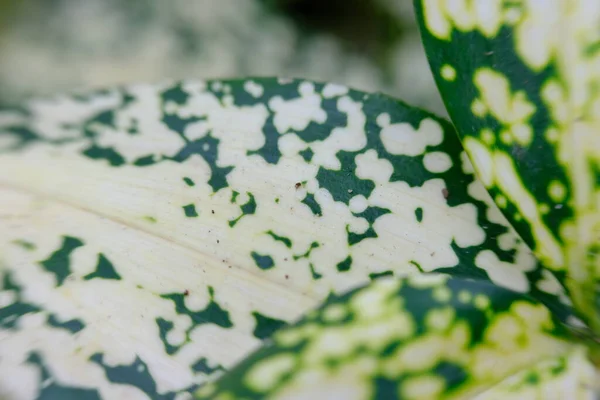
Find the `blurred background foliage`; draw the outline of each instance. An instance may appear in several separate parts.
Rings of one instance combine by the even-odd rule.
[[[0,0],[0,104],[14,104],[29,96],[126,83],[153,82],[165,79],[199,78],[203,79],[260,76],[296,77],[339,83],[370,92],[380,91],[435,112],[444,113],[422,49],[413,15],[412,0],[19,0]]]

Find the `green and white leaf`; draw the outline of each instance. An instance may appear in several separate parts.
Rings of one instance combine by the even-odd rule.
[[[557,357],[544,359],[538,363],[517,373],[475,398],[477,400],[492,400],[553,399],[560,400],[565,399],[580,400],[597,398],[598,388],[598,375],[595,367],[589,360],[584,347],[574,347],[570,352]]]
[[[416,0],[424,41],[432,70],[451,117],[482,181],[513,226],[547,268],[567,273],[569,286],[575,305],[597,332],[600,328],[597,287],[600,276],[600,258],[598,254],[600,242],[600,142],[598,132],[600,128],[600,3],[594,0],[518,1],[482,1]]]
[[[387,97],[309,81],[257,80],[163,83],[34,100],[20,108],[0,111],[0,254],[3,263],[0,320],[0,397],[66,396],[69,392],[92,398],[174,398],[177,393],[190,391],[239,362],[274,331],[316,307],[332,293],[341,293],[381,276],[435,271],[484,280],[540,299],[563,320],[571,313],[559,280],[542,269],[505,220],[477,180],[450,124]]]
[[[329,301],[315,312],[310,313],[299,323],[276,332],[268,345],[245,360],[216,382],[200,389],[196,398],[220,400],[241,399],[462,399],[472,398],[531,364],[555,357],[568,358],[569,352],[584,353],[583,348],[566,342],[561,326],[546,307],[526,296],[481,281],[451,278],[436,274],[423,274],[404,279],[382,280]],[[563,391],[568,395],[577,393],[578,387],[572,386]],[[585,358],[580,356],[573,364],[583,365]],[[508,392],[508,383],[502,383],[503,392]],[[541,374],[544,367],[538,366],[535,371]],[[489,393],[482,398],[498,398]]]

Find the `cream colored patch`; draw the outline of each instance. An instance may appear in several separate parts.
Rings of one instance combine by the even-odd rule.
[[[334,304],[327,307],[323,312],[323,317],[325,321],[332,322],[336,322],[344,318],[348,315],[348,310],[345,306],[338,304]]]
[[[534,250],[547,262],[547,267],[554,268],[562,268],[564,264],[564,256],[560,246],[547,227],[542,220],[535,200],[529,192],[524,187],[518,176],[513,163],[509,156],[499,152],[494,157],[494,163],[496,167],[496,178],[498,186],[509,198],[532,227],[532,232],[539,247]]]
[[[455,309],[448,307],[444,307],[446,308],[435,309],[428,312],[426,317],[425,322],[428,328],[434,331],[439,331],[441,332],[445,331],[451,327],[455,317],[456,313]]]
[[[426,119],[422,120],[417,131],[409,123],[401,123],[391,124],[383,118],[377,120],[382,128],[381,135],[381,139],[385,148],[390,154],[399,155],[416,156],[424,153],[428,146],[437,146],[443,141],[443,132],[441,126],[435,121],[431,119]]]
[[[424,19],[428,30],[435,36],[441,39],[449,39],[449,35],[452,27],[444,14],[444,5],[443,7],[444,0],[422,0],[422,4],[424,15]]]
[[[450,40],[451,36],[451,30],[454,28],[462,31],[479,30],[480,33],[489,38],[494,37],[502,25],[503,11],[503,4],[501,0],[478,1],[472,2],[465,0],[422,0],[422,4],[425,24],[428,30],[439,39]]]
[[[552,200],[558,203],[562,202],[565,198],[566,194],[566,189],[564,185],[560,181],[556,181],[556,180],[551,182],[548,188],[548,193]]]
[[[544,84],[540,92],[541,96],[549,110],[553,120],[560,124],[567,124],[569,121],[569,107],[567,101],[567,96],[561,83],[555,79],[549,79]],[[550,135],[553,136],[559,133],[550,131]]]
[[[348,93],[349,89],[345,86],[340,85],[331,83],[327,83],[323,89],[322,93],[324,98],[330,98],[340,96],[342,96]]]
[[[523,60],[534,70],[539,71],[547,65],[550,61],[564,37],[560,28],[569,7],[561,0],[547,0],[543,2],[532,0],[526,0],[524,6],[525,11],[522,16],[520,23],[515,26],[515,42],[517,51]]]
[[[481,100],[476,98],[471,104],[471,111],[474,115],[479,117],[483,117],[487,114],[488,110],[486,106]]]
[[[368,204],[368,202],[366,198],[362,195],[358,195],[351,198],[349,205],[351,211],[356,214],[361,213],[367,208]]]
[[[434,152],[425,154],[423,161],[425,168],[429,171],[433,173],[441,173],[445,172],[452,167],[452,161],[450,157],[447,153],[441,152]]]
[[[456,78],[456,71],[453,66],[449,65],[450,64],[446,64],[441,67],[440,74],[444,80],[449,81],[454,81]]]
[[[489,297],[480,294],[475,296],[473,303],[475,307],[481,310],[484,310],[489,308],[491,304]]]
[[[520,265],[513,265],[500,261],[494,253],[488,250],[484,250],[479,253],[475,260],[475,264],[486,271],[490,279],[499,286],[509,289],[521,292],[526,292],[530,290],[529,283],[527,278],[524,272],[531,269],[520,268],[516,268]],[[535,267],[535,259],[533,265]]]
[[[9,291],[3,290],[5,291],[0,291],[0,308],[4,308],[10,305],[16,301],[17,300],[15,291]]]
[[[502,195],[498,195],[495,197],[495,201],[499,208],[500,207],[502,209],[506,208],[508,204],[507,201],[506,197]]]
[[[470,156],[473,157],[475,170],[478,172],[478,177],[485,186],[489,188],[492,184],[494,178],[493,173],[494,173],[492,160],[492,156],[488,148],[479,141],[471,137],[466,137],[463,143]]]
[[[262,393],[270,391],[280,379],[283,376],[290,372],[296,363],[296,357],[288,354],[281,354],[260,361],[254,365],[245,378],[245,384],[253,390]]]
[[[264,87],[260,84],[254,81],[246,81],[244,84],[244,89],[255,98],[258,98],[262,96],[264,92]]]
[[[283,155],[290,158],[295,156],[301,151],[306,148],[306,143],[302,140],[294,133],[289,133],[280,137],[278,143],[279,149]]]
[[[371,149],[362,154],[356,155],[355,160],[357,167],[355,172],[357,177],[361,179],[369,179],[379,184],[383,184],[389,182],[390,178],[394,171],[393,166],[389,160],[382,158],[378,158],[377,150]]]
[[[280,97],[275,97],[269,101],[269,108],[275,112],[274,123],[279,133],[285,133],[291,130],[300,131],[305,129],[311,121],[319,123],[324,123],[327,117],[326,113],[321,107],[322,97],[315,91],[314,84],[307,82],[303,82],[299,87],[300,98],[289,100],[285,100]]]
[[[367,143],[367,138],[364,128],[366,121],[366,116],[362,109],[362,103],[354,101],[349,96],[345,96],[338,99],[337,104],[339,111],[346,113],[348,121],[346,127],[336,127],[327,138],[312,145],[312,150],[315,152],[311,162],[329,169],[339,170],[341,166],[340,162],[336,155],[340,151],[357,151],[365,147]]]
[[[468,154],[464,151],[460,152],[461,166],[463,173],[470,175],[474,174],[474,169]]]
[[[529,119],[535,111],[535,106],[528,100],[524,91],[520,91],[512,93],[509,80],[502,74],[488,68],[481,68],[475,72],[474,78],[474,82],[480,92],[481,100],[485,105],[485,107],[499,122],[503,124],[514,140],[521,146],[528,146],[531,142],[533,134],[533,130],[528,123]]]
[[[403,370],[409,373],[417,373],[429,370],[439,363],[444,355],[444,351],[446,343],[446,338],[434,334],[430,334],[420,338],[416,339],[403,346],[398,357],[397,362],[403,366]]]
[[[423,400],[439,398],[442,396],[446,386],[444,379],[442,377],[435,375],[424,375],[416,377],[412,377],[404,381],[403,382],[400,388],[400,397],[408,399]]]
[[[370,386],[366,383],[371,377],[360,369],[361,364],[357,362],[345,365],[334,371],[331,371],[322,367],[314,367],[294,376],[292,380],[288,382],[271,397],[275,400],[297,400],[322,398],[331,399],[359,400],[372,397]]]

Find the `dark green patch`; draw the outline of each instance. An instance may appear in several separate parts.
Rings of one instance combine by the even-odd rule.
[[[116,129],[115,118],[115,110],[109,109],[110,110],[103,111],[99,113],[89,120],[87,122],[88,125],[91,125],[95,123],[101,125],[114,129]]]
[[[53,313],[48,316],[47,322],[49,325],[57,328],[64,329],[68,331],[72,334],[74,334],[82,330],[85,326],[83,322],[77,319],[74,319],[63,322],[59,321]]]
[[[273,268],[275,265],[274,261],[271,256],[267,255],[262,255],[258,253],[253,251],[251,254],[252,258],[254,259],[255,263],[259,268],[263,270],[267,270]]]
[[[26,363],[37,367],[40,372],[38,380],[37,378],[38,387],[38,391],[36,399],[45,400],[63,399],[68,400],[102,400],[97,390],[92,388],[72,387],[59,384],[57,379],[51,375],[50,371],[44,362],[41,355],[36,352],[31,352],[27,358]]]
[[[309,247],[309,248],[304,254],[296,255],[293,256],[294,260],[297,260],[305,258],[309,258],[313,250],[320,247],[320,244],[317,242],[312,242]]]
[[[174,328],[174,324],[170,321],[164,319],[160,317],[155,319],[159,330],[159,336],[164,346],[165,350],[167,354],[171,355],[175,353],[179,350],[180,346],[174,346],[169,343],[167,339],[167,334]]]
[[[79,239],[68,236],[63,236],[63,242],[60,249],[56,250],[49,258],[40,262],[40,263],[48,272],[53,273],[56,279],[57,286],[61,286],[66,278],[71,273],[70,258],[71,255],[74,250],[84,245],[84,243]]]
[[[277,235],[271,230],[266,233],[270,236],[276,241],[278,241],[284,244],[287,248],[291,248],[292,246],[292,242],[289,238]]]
[[[83,277],[85,281],[86,280],[90,280],[95,278],[104,279],[121,280],[121,276],[117,273],[114,267],[110,261],[101,253],[98,254],[98,259],[95,271]]]
[[[177,293],[165,294],[160,297],[173,301],[176,313],[182,315],[186,315],[191,318],[192,322],[191,326],[186,330],[185,335],[186,338],[184,343],[189,343],[190,339],[189,335],[196,327],[206,324],[214,324],[224,328],[231,328],[233,325],[229,317],[229,312],[222,308],[214,299],[214,289],[210,286],[208,290],[210,297],[210,302],[203,310],[197,311],[190,311],[185,304],[185,294]],[[167,334],[174,326],[172,322],[157,317],[156,321],[159,328],[159,333],[165,347],[165,351],[169,354],[173,354],[179,350],[183,345],[175,346],[170,345],[166,339]]]
[[[178,105],[182,106],[186,104],[190,96],[188,92],[185,91],[180,82],[167,90],[163,91],[160,95],[161,98],[164,103],[169,102],[173,102]]]
[[[466,383],[469,378],[469,373],[464,368],[457,364],[447,361],[443,361],[438,364],[432,371],[437,375],[443,377],[446,382],[446,390],[451,391],[454,389],[459,388],[462,384]]]
[[[312,193],[308,193],[302,201],[302,203],[308,206],[314,215],[318,216],[322,216],[322,210],[320,206]]]
[[[13,127],[3,128],[0,132],[0,136],[9,135],[17,139],[15,144],[4,149],[0,148],[1,152],[5,150],[11,151],[18,150],[24,148],[33,143],[44,140],[41,136],[30,129],[26,127],[18,126]],[[13,141],[10,139],[9,143]]]
[[[367,200],[375,187],[374,181],[366,179],[360,179],[356,174],[356,165],[355,158],[358,153],[353,153],[344,151],[340,151],[336,155],[341,164],[340,170],[332,170],[320,167],[317,174],[317,178],[320,187],[326,188],[331,194],[335,201],[341,201],[348,205],[351,198],[357,195],[363,195]]]
[[[204,118],[193,116],[187,118],[183,118],[175,114],[164,114],[162,120],[165,125],[172,131],[175,132],[185,139],[185,130],[189,124],[190,124],[204,120],[206,119]]]
[[[311,162],[314,155],[314,154],[313,150],[309,147],[304,150],[303,150],[299,153],[307,163],[309,163]]]
[[[195,186],[195,182],[190,178],[188,177],[184,177],[183,180],[187,185],[191,187]]]
[[[277,330],[286,324],[286,322],[281,320],[268,317],[257,312],[252,313],[256,323],[253,335],[257,338],[262,340],[268,338]]]
[[[361,213],[354,215],[357,217],[365,218],[369,225],[368,229],[362,234],[358,234],[349,231],[349,227],[347,227],[348,237],[348,242],[350,246],[354,245],[361,242],[363,240],[369,238],[377,238],[378,236],[373,227],[374,222],[381,216],[392,212],[388,209],[377,207],[369,207]]]
[[[310,273],[311,271],[311,276],[314,280],[318,280],[322,278],[322,274],[318,273],[312,263],[309,263]]]
[[[337,270],[341,272],[345,272],[350,270],[351,269],[352,261],[352,257],[350,256],[349,255],[346,259],[341,262],[337,264]]]
[[[132,125],[128,128],[127,129],[127,133],[131,135],[136,135],[139,133],[139,129],[138,122],[135,118],[133,121],[132,119]]]
[[[218,164],[218,150],[220,142],[219,140],[209,135],[204,137],[187,143],[171,160],[181,163],[185,161],[190,157],[194,155],[202,157],[210,167],[211,171],[211,176],[208,182],[214,193],[218,192],[219,190],[228,186],[227,179],[227,175],[233,170],[233,166],[221,167]]]
[[[104,363],[104,355],[100,353],[96,353],[90,357],[90,361],[100,366],[104,371],[108,380],[115,384],[131,386],[136,387],[150,398],[160,400],[173,400],[177,394],[173,392],[162,394],[157,392],[156,382],[150,373],[147,365],[138,355],[131,365],[123,365],[111,366]]]
[[[134,166],[141,167],[150,166],[156,164],[155,155],[150,154],[152,155],[147,155],[136,159],[133,163]]]
[[[192,365],[191,367],[194,372],[198,372],[202,373],[206,375],[210,375],[214,373],[214,372],[225,371],[224,367],[220,365],[216,365],[215,367],[209,367],[207,358],[203,357],[202,358]]]
[[[373,398],[378,399],[401,400],[398,396],[399,390],[399,384],[401,383],[384,377],[376,377],[374,383],[374,388],[375,392]]]
[[[28,251],[32,251],[36,249],[36,245],[28,241],[20,239],[16,239],[18,240],[14,240],[12,243],[19,246]]]
[[[311,121],[304,130],[296,132],[299,138],[308,143],[325,140],[329,137],[334,129],[338,127],[343,127],[347,126],[348,122],[347,114],[338,110],[337,106],[338,100],[337,98],[333,98],[329,99],[321,99],[321,108],[326,112],[326,119],[324,123],[318,123]]]
[[[17,322],[20,317],[27,314],[41,311],[41,309],[36,305],[26,303],[22,298],[22,288],[13,281],[10,273],[6,272],[3,277],[2,288],[3,291],[14,291],[16,296],[15,301],[11,304],[0,308],[0,327],[7,329],[11,329],[15,328]]]
[[[393,276],[394,274],[392,270],[388,270],[386,271],[378,272],[369,274],[369,278],[372,280],[375,280],[380,278],[385,277]]]
[[[417,262],[413,260],[409,261],[410,264],[414,266],[421,272],[425,272],[422,268],[420,264]]]
[[[240,207],[241,213],[241,215],[235,219],[228,222],[230,227],[234,227],[244,216],[249,215],[255,214],[257,206],[257,204],[254,197],[251,193],[248,192],[249,200],[244,204]]]
[[[278,141],[281,136],[274,125],[274,116],[272,113],[268,118],[263,127],[263,132],[265,140],[263,147],[257,150],[248,151],[247,156],[256,155],[260,155],[268,164],[277,164],[281,157],[281,153],[278,147]]]
[[[196,208],[194,204],[191,204],[183,206],[183,209],[186,217],[191,218],[199,217],[198,216],[198,212],[197,214]]]
[[[86,149],[82,151],[82,154],[92,159],[97,160],[104,160],[108,161],[110,165],[116,167],[125,164],[125,159],[115,150],[111,147],[101,147],[95,144],[93,144]]]
[[[230,202],[233,203],[235,203],[237,199],[238,195],[239,197],[239,192],[238,192],[234,190],[233,189],[231,196]]]
[[[417,207],[419,208],[415,209],[415,216],[417,220],[419,223],[422,222],[423,218],[423,209],[421,207]]]

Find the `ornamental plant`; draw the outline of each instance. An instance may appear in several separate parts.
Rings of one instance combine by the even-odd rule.
[[[526,399],[589,399],[597,390],[598,284],[600,145],[596,132],[600,126],[600,4],[591,0],[524,1],[416,1],[415,6],[430,66],[453,123],[383,95],[358,92],[338,85],[279,79],[165,82],[38,99],[0,113],[0,239],[2,284],[0,318],[0,398],[116,398],[283,399]]]

